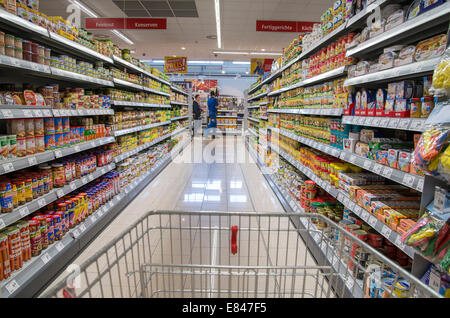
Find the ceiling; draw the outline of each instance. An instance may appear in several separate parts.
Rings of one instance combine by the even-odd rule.
[[[136,44],[130,46],[107,30],[96,31],[95,34],[105,35],[109,37],[122,48],[130,48],[136,50],[135,57],[149,59],[155,58],[159,59],[169,55],[176,55],[187,56],[192,59],[248,60],[251,56],[241,55],[224,55],[214,56],[213,51],[217,49],[217,40],[206,39],[207,35],[216,35],[216,23],[214,5],[214,0],[143,0],[137,1],[127,0],[123,1],[111,0],[78,0],[102,17],[167,17],[167,30],[120,30]],[[256,20],[308,21],[319,22],[322,14],[333,4],[334,0],[220,0],[222,37],[222,50],[255,51],[263,53],[263,49],[267,52],[281,52],[282,48],[288,45],[297,33],[263,32],[256,32]],[[67,17],[66,9],[69,0],[40,0],[40,10],[48,15],[55,15]],[[82,14],[83,25],[86,15]]]

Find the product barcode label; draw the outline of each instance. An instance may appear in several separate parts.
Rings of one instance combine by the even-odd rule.
[[[399,235],[398,234],[395,240],[395,243],[399,248],[403,250],[405,246],[402,242],[401,240],[401,236]]]
[[[76,189],[77,187],[75,183],[71,183],[70,186],[70,187],[72,191]]]
[[[386,167],[385,167],[383,171],[383,176],[387,178],[390,178],[392,174],[393,170],[392,168]]]
[[[364,167],[366,170],[370,170],[372,165],[372,162],[369,160],[365,160],[364,163]]]
[[[384,225],[381,231],[381,232],[385,237],[389,238],[392,232],[392,231],[388,226]]]
[[[382,169],[383,169],[383,166],[379,164],[374,164],[373,168],[372,169],[373,172],[377,174],[380,174]]]
[[[4,220],[0,218],[0,229],[2,229],[6,227],[5,221]]]
[[[409,187],[412,187],[413,184],[415,179],[414,176],[413,176],[409,174],[405,174],[403,178],[403,184]]]
[[[87,178],[85,177],[82,178],[82,183],[85,184],[88,182]]]
[[[52,257],[47,253],[45,253],[41,256],[41,260],[42,260],[44,264],[46,264],[50,261]]]
[[[5,172],[6,173],[10,172],[14,170],[13,164],[11,163],[7,163],[2,165],[3,167],[3,169]]]
[[[57,150],[53,153],[55,153],[55,157],[58,158],[62,157],[62,152],[59,150]]]
[[[20,288],[20,286],[14,278],[12,281],[5,285],[7,286],[5,286],[6,290],[10,293],[8,294],[13,294],[16,290]]]
[[[4,118],[12,118],[13,116],[13,112],[12,114],[11,110],[1,110],[2,114]]]
[[[78,145],[74,147],[74,151],[77,152],[81,151],[80,150],[80,148]]]
[[[374,217],[372,215],[369,219],[369,221],[368,221],[371,226],[374,227],[375,227],[375,224],[376,226],[378,220]]]
[[[92,222],[96,222],[97,220],[96,216],[94,215],[91,216]]]
[[[23,110],[23,113],[24,117],[29,118],[33,117],[33,115],[31,111],[29,110]]]
[[[64,248],[64,244],[62,242],[58,242],[55,246],[58,251],[61,252]]]
[[[47,204],[45,198],[42,198],[38,200],[38,204],[39,208],[41,208],[45,206]]]
[[[80,231],[83,232],[87,229],[86,228],[84,224],[83,224],[81,225],[80,226]]]
[[[36,157],[33,156],[33,157],[28,158],[28,162],[30,166],[36,165],[37,163]]]
[[[20,209],[19,212],[22,217],[24,217],[28,215],[29,214],[29,210],[28,207],[24,207]]]

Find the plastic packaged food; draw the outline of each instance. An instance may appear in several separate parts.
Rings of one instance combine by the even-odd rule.
[[[405,13],[401,8],[393,13],[386,19],[385,30],[386,31],[387,31],[403,23],[405,19]]]
[[[20,137],[22,138],[17,138],[17,155],[18,157],[22,157],[26,156],[26,141],[25,137]]]
[[[412,98],[410,101],[410,117],[412,117],[416,118],[421,117],[422,113],[422,103],[420,98]]]
[[[379,64],[378,62],[379,67],[379,70],[383,70],[391,68],[394,66],[394,61],[397,57],[398,55],[394,52],[383,53],[379,58]]]
[[[26,155],[32,155],[36,153],[35,137],[34,136],[30,136],[25,138],[26,144]]]
[[[428,59],[432,57],[434,58],[439,56],[443,54],[446,48],[446,43],[447,37],[444,33],[440,35],[436,36],[426,40],[422,41],[417,45],[414,57],[416,61],[423,61]]]
[[[421,117],[424,118],[428,118],[434,108],[435,105],[434,98],[430,97],[423,97],[421,100],[422,103],[421,108]]]

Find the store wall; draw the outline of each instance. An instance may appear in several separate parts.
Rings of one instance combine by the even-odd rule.
[[[246,78],[224,77],[202,76],[175,76],[170,79],[176,81],[182,81],[185,79],[208,80],[218,80],[218,88],[221,95],[230,95],[242,98],[244,97],[244,92],[250,85],[256,81],[257,77],[251,78]]]

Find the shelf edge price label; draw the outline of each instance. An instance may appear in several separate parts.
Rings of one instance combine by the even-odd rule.
[[[423,191],[424,184],[424,180],[423,178],[419,178],[419,179],[416,189],[419,191]]]
[[[375,227],[376,223],[377,225],[378,219],[372,216],[370,216],[369,219],[369,224],[373,227]]]
[[[80,152],[80,145],[79,147],[78,145],[74,147],[74,151],[76,152]]]
[[[23,110],[23,113],[24,117],[28,118],[32,118],[33,116],[32,112],[29,110]]]
[[[407,129],[410,122],[410,120],[408,119],[401,119],[399,123],[398,122],[398,127],[402,129]]]
[[[94,215],[91,216],[92,222],[96,222],[97,220],[96,216]]]
[[[88,176],[89,181],[93,181],[94,179],[94,177],[92,175],[92,174]]]
[[[88,182],[87,178],[85,177],[82,178],[82,183],[85,184]]]
[[[32,156],[33,157],[28,158],[28,162],[30,166],[33,166],[37,164],[37,160],[36,157]]]
[[[42,260],[44,264],[46,264],[50,261],[52,257],[47,253],[45,253],[41,256],[41,260]]]
[[[402,183],[407,186],[410,187],[412,187],[413,184],[415,179],[414,176],[413,176],[409,174],[405,174],[403,178],[403,179]]]
[[[2,229],[6,227],[5,221],[1,218],[0,219],[0,229]]]
[[[405,246],[402,242],[401,240],[401,236],[399,235],[398,234],[395,240],[395,244],[402,250],[404,250]]]
[[[20,286],[14,278],[12,281],[5,285],[6,290],[8,291],[10,295],[13,294],[16,290],[20,288]]]
[[[369,160],[365,160],[364,163],[364,167],[366,170],[370,170],[372,165],[372,162]]]
[[[383,176],[387,178],[390,178],[393,172],[393,169],[389,167],[385,167],[383,171]]]
[[[356,162],[356,156],[355,155],[351,155],[349,159],[350,162],[352,163]]]
[[[7,163],[2,165],[3,169],[5,172],[6,173],[10,172],[14,170],[13,164],[11,163]]]
[[[13,112],[12,114],[11,110],[7,109],[5,110],[1,110],[2,114],[4,118],[13,118]]]
[[[71,190],[74,191],[77,187],[75,183],[71,183],[70,186]]]
[[[41,208],[45,206],[47,204],[45,198],[40,198],[42,199],[39,199],[37,203],[38,203],[39,208]]]
[[[19,210],[19,214],[23,217],[27,216],[29,214],[29,210],[28,207],[24,207]]]
[[[381,232],[385,237],[389,238],[392,232],[392,231],[388,226],[384,225],[383,226],[381,230]]]
[[[354,279],[350,277],[348,277],[348,278],[345,285],[346,285],[346,286],[349,290],[353,290],[352,289],[354,285]]]
[[[53,153],[55,153],[55,157],[57,158],[61,158],[63,156],[61,151],[59,150],[57,150]]]
[[[382,169],[383,169],[383,166],[379,164],[374,164],[373,168],[372,169],[373,172],[377,174],[380,174]]]
[[[106,213],[108,210],[109,209],[105,206],[102,207],[104,208],[102,208],[104,213]]]
[[[64,191],[62,189],[58,189],[60,190],[57,190],[57,196],[60,198],[64,196]]]
[[[62,242],[58,242],[55,246],[55,248],[59,251],[57,252],[61,252],[64,248],[64,244]]]
[[[80,233],[78,229],[75,229],[72,233],[74,238],[76,239],[77,238],[80,236]]]
[[[80,231],[83,232],[86,230],[86,226],[83,224],[81,224],[80,227]]]

